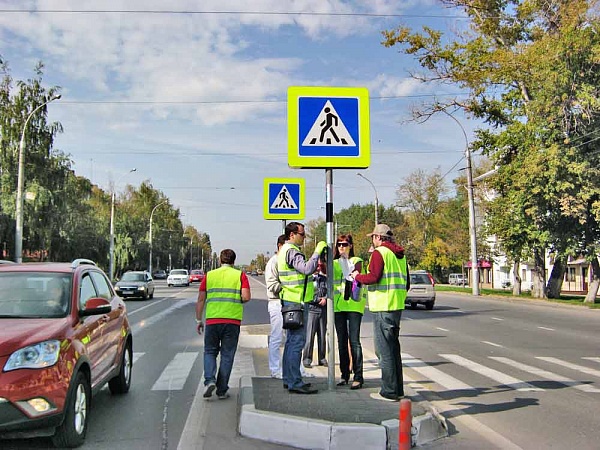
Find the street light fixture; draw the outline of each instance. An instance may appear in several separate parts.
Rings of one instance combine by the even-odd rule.
[[[471,153],[467,135],[465,130],[461,123],[451,114],[444,109],[439,109],[456,122],[461,129],[465,140],[465,157],[467,161],[467,166],[466,170],[467,174],[467,186],[469,209],[469,227],[470,241],[471,263],[471,271],[472,295],[480,296],[479,283],[479,272],[477,254],[476,226],[475,221],[475,211],[474,196],[473,192],[474,188],[474,183],[472,175],[472,168]]]
[[[153,237],[152,230],[152,223],[153,215],[156,209],[160,206],[168,202],[168,200],[166,200],[158,204],[152,209],[149,222],[149,272],[151,276],[152,274],[152,259],[153,243],[152,239]]]
[[[115,196],[115,188],[113,187],[111,199],[111,204],[110,227],[110,251],[109,270],[109,274],[111,282],[113,281],[114,277],[114,218]],[[131,168],[128,172],[123,174],[117,181],[114,185],[116,186],[121,179],[131,173],[136,171],[136,168]]]
[[[378,205],[379,207],[377,191],[373,183],[366,177],[360,173],[357,173],[357,177],[358,176],[366,180],[372,187],[374,191],[375,195],[375,226],[379,225],[378,224]]]
[[[18,175],[16,201],[16,208],[15,251],[15,261],[18,263],[22,263],[22,252],[23,230],[23,200],[24,178],[24,162],[25,140],[25,134],[28,123],[34,114],[39,110],[51,102],[60,99],[62,95],[58,94],[53,96],[48,100],[34,109],[28,116],[24,124],[22,131],[19,148],[18,171]]]

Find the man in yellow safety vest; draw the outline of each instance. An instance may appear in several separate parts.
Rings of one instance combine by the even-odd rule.
[[[369,310],[374,316],[373,330],[376,349],[378,351],[382,380],[380,392],[371,394],[372,398],[388,401],[398,401],[404,396],[401,352],[399,338],[401,314],[404,308],[407,292],[410,287],[410,281],[407,262],[404,253],[404,248],[394,243],[392,230],[386,224],[378,224],[370,235],[374,249],[371,256],[367,274],[361,274],[355,271],[351,275],[357,282],[367,285]]]

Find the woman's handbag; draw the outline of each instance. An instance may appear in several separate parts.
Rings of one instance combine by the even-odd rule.
[[[283,329],[287,329],[294,330],[301,328],[304,324],[304,304],[300,303],[284,306],[282,301],[282,305],[283,325]],[[304,301],[304,297],[306,292],[307,282],[308,277],[305,277],[304,285],[302,302]]]

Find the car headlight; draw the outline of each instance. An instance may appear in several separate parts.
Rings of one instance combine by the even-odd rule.
[[[139,285],[138,290],[142,291],[146,290],[146,287],[144,286],[140,286]]]
[[[27,368],[35,369],[49,367],[55,364],[58,360],[60,349],[60,340],[49,340],[30,346],[18,350],[11,354],[4,367],[4,371],[8,371]]]

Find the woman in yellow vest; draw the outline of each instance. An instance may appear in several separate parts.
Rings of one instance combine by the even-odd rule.
[[[338,342],[338,348],[342,381],[338,385],[347,385],[350,378],[350,370],[354,374],[351,389],[360,389],[364,383],[363,372],[363,356],[360,338],[360,329],[366,302],[366,298],[361,291],[353,296],[346,287],[348,276],[355,270],[362,273],[362,259],[354,255],[352,235],[343,235],[338,236],[335,247],[333,265],[334,273],[333,283],[334,297],[335,325]],[[348,347],[352,358],[351,363]]]

